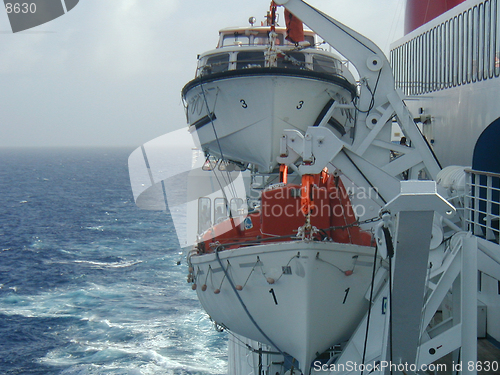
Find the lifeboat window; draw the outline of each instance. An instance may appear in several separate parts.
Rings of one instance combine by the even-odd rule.
[[[287,52],[283,58],[278,59],[278,67],[286,68],[290,68],[301,69],[305,67],[305,56],[303,53],[295,52]]]
[[[205,197],[201,197],[198,201],[198,233],[200,234],[204,232],[212,226],[211,217],[211,202],[210,198]]]
[[[339,74],[339,69],[337,68],[337,64],[336,60],[328,57],[322,56],[316,55],[318,56],[313,56],[313,70],[317,72],[325,73],[330,74]]]
[[[269,45],[269,33],[260,33],[254,37],[253,42],[254,45]],[[282,34],[278,34],[277,38],[276,39],[276,44],[279,45],[283,45],[283,42],[284,38]]]
[[[214,223],[217,224],[228,218],[227,202],[225,198],[216,198],[214,201]]]
[[[315,44],[314,36],[307,36],[306,34],[305,39],[305,41],[310,43],[311,46],[314,46]]]
[[[315,44],[314,36],[310,35],[305,35],[304,37],[304,41],[302,42],[300,42],[300,44],[307,43],[311,46],[314,46]],[[292,42],[285,39],[285,44],[290,46],[294,46],[297,44],[294,42]]]
[[[260,67],[265,67],[264,53],[255,51],[249,51],[247,52],[239,52],[237,56],[237,69],[242,69]]]
[[[220,54],[211,56],[207,59],[206,63],[203,68],[202,74],[210,74],[223,72],[229,70],[229,54]]]
[[[249,45],[249,36],[236,32],[234,34],[224,35],[223,40],[222,47],[232,46],[245,45]]]
[[[234,217],[243,216],[247,214],[247,209],[245,205],[244,204],[244,200],[240,198],[232,198],[231,200],[230,207],[231,217]]]

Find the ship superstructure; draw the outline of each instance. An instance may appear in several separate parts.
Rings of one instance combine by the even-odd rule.
[[[422,24],[417,18],[408,24],[414,25],[405,36],[391,46],[391,57],[396,83],[405,96],[405,101],[422,131],[442,165],[447,171],[445,184],[464,208],[462,229],[469,230],[480,238],[479,243],[491,249],[490,254],[498,262],[500,258],[499,232],[500,150],[500,109],[498,105],[498,94],[500,90],[500,3],[495,0],[449,2],[448,8],[434,14],[434,19]],[[500,274],[491,270],[492,257],[486,257],[479,265],[478,305],[486,311],[481,335],[500,342]]]

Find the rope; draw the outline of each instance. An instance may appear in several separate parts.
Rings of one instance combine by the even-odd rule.
[[[387,248],[387,251],[389,259],[389,320],[389,352],[391,364],[393,359],[393,306],[392,289],[392,259],[394,255],[394,246],[390,232],[388,227],[382,227]],[[391,367],[390,374],[392,375],[393,371]]]
[[[374,90],[372,91],[367,81],[365,81],[366,83],[366,87],[370,94],[371,94],[371,98],[368,110],[362,110],[357,107],[355,101],[353,100],[352,102],[355,109],[361,113],[364,113],[369,114],[373,108],[374,107],[375,95],[378,86],[380,75],[381,77],[381,69],[377,75],[377,79],[374,88]]]
[[[392,364],[393,356],[393,336],[392,303],[392,257],[389,257],[389,315],[390,313],[389,320],[389,345],[390,361]],[[390,374],[392,375],[393,373],[392,369],[391,367]]]
[[[345,271],[340,268],[334,264],[320,258],[319,257],[319,251],[316,255],[316,260],[323,262],[332,266],[337,269],[341,272],[345,274]]]
[[[282,239],[297,238],[295,234],[288,234],[290,235],[285,235],[268,238],[262,238],[253,240],[228,243],[224,244],[224,246],[233,246],[238,245],[242,246],[254,244],[259,244],[262,242],[274,241]],[[320,231],[330,231],[341,230],[360,225],[379,221],[382,218],[378,217],[374,217],[363,221],[356,221],[350,224],[342,226],[333,226],[328,228],[318,229]]]
[[[246,343],[237,336],[237,335],[222,324],[216,323],[217,324],[224,328],[232,337],[238,341],[240,342],[235,344],[250,351],[254,353],[260,353],[265,354],[278,355],[282,353],[267,350],[257,349]]]
[[[389,258],[392,258],[394,255],[394,246],[390,232],[388,227],[383,226],[382,228],[384,235],[385,243],[386,241],[387,250]]]
[[[288,267],[291,261],[296,258],[300,259],[300,251],[298,254],[293,256],[288,262],[285,267]],[[277,282],[284,274],[283,268],[282,267],[282,272],[280,276],[274,281]],[[261,263],[262,265],[262,262]]]
[[[248,282],[252,274],[257,266],[260,266],[261,271],[264,278],[267,280],[266,274],[263,268],[263,264],[259,256],[257,256],[257,260],[251,270],[245,282],[242,286],[244,288]],[[294,259],[296,258],[300,258],[300,251],[298,254],[293,256],[288,262],[285,267],[289,266],[290,262]],[[284,274],[283,270],[279,277],[275,280],[275,282],[279,280],[282,276]]]
[[[372,275],[370,290],[370,295],[369,299],[370,307],[368,311],[366,331],[365,334],[364,346],[363,351],[362,362],[360,362],[364,365],[365,364],[367,347],[369,331],[370,322],[373,300],[374,286],[374,282],[376,271],[377,251],[377,247],[375,247]],[[360,374],[363,375],[364,373],[364,366]]]
[[[211,265],[209,265],[209,266],[205,280],[204,285],[206,285],[208,280],[208,277],[211,273]],[[198,273],[196,274],[199,274],[200,270],[201,269],[198,269]]]
[[[347,192],[339,187],[339,181],[340,177],[336,175],[335,180],[335,187],[336,187],[340,202],[342,206],[343,207],[347,207],[343,200],[343,192]],[[343,209],[343,217],[344,221],[346,224],[347,225],[346,209]],[[351,232],[350,232],[347,227],[348,237],[349,235],[349,239],[352,243],[352,237]],[[349,201],[350,202],[349,198],[347,196],[347,198]]]
[[[213,116],[210,116],[210,110],[203,85],[203,81],[200,74],[200,86],[206,108],[206,110],[209,115],[210,122],[212,127],[217,144],[222,160],[225,160],[220,142],[215,126],[213,119]],[[231,194],[235,197],[237,196],[233,181],[228,171],[226,172],[228,179],[224,181],[231,191]],[[229,201],[226,194],[224,189],[221,184],[217,176],[217,173],[213,170],[215,176],[225,198],[228,203]],[[216,98],[218,98],[218,92]],[[215,104],[214,107],[215,110]]]
[[[252,269],[249,274],[245,282],[242,287],[244,288],[246,285],[250,277],[254,271],[256,266],[260,261],[259,257],[258,259],[252,268]]]
[[[227,275],[226,271],[225,273],[224,271],[224,276],[222,278],[218,289],[220,290],[222,286],[223,282]],[[227,267],[229,270],[230,264],[228,260],[228,265]]]
[[[255,320],[249,311],[241,297],[236,289],[234,284],[230,277],[227,274],[227,270],[225,269],[219,256],[219,248],[216,248],[215,251],[216,258],[219,264],[228,280],[229,283],[237,298],[244,310],[247,315],[251,321],[257,329],[262,335],[272,346],[278,350],[278,351],[283,357],[285,361],[289,361],[287,357],[283,351],[273,342],[261,328]],[[293,362],[291,365],[293,366]]]

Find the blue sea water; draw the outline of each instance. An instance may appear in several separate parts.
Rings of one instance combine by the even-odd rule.
[[[75,150],[53,149],[25,150],[3,149],[0,155],[0,374],[135,374],[226,374],[227,361],[225,335],[215,331],[186,280],[187,271],[185,263],[177,265],[182,256],[169,212],[140,211],[134,204],[128,176],[127,159],[132,150],[114,149]]]

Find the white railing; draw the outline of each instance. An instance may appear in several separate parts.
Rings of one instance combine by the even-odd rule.
[[[480,171],[470,169],[466,169],[465,219],[466,230],[470,231],[476,235],[499,244],[500,231],[499,226],[500,192],[500,174]]]

